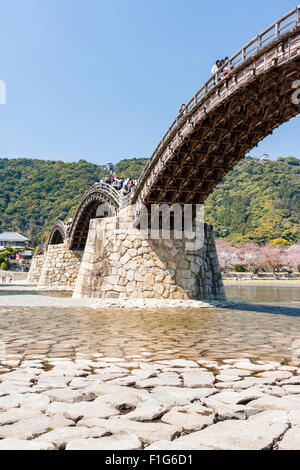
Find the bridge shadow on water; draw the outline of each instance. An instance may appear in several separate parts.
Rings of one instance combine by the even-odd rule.
[[[261,313],[265,313],[273,315],[283,315],[293,317],[300,317],[300,302],[295,302],[295,306],[288,306],[280,304],[275,306],[274,304],[270,305],[264,303],[260,304],[252,303],[246,303],[235,302],[231,301],[230,306],[224,308],[231,310],[252,312]]]

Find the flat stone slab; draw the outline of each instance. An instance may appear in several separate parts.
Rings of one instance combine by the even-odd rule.
[[[161,418],[168,410],[168,408],[150,400],[146,400],[133,411],[125,415],[126,419],[143,422],[146,421],[150,421]]]
[[[243,360],[245,361],[239,361],[235,363],[234,364],[234,368],[237,369],[247,370],[253,372],[254,372],[275,371],[278,366],[269,364],[262,365],[250,363],[252,362],[251,361],[247,361]]]
[[[129,389],[124,388],[126,387],[120,387],[120,390],[110,393],[105,394],[99,397],[102,402],[108,404],[114,408],[119,409],[129,409],[134,408],[140,404],[143,399],[147,399],[149,396],[149,392],[145,390]]]
[[[96,395],[92,392],[84,393],[80,391],[73,390],[68,388],[63,388],[65,389],[59,389],[49,390],[43,393],[46,395],[50,398],[51,401],[59,402],[72,403],[76,403],[84,401],[91,401],[95,399]]]
[[[136,435],[132,434],[126,434],[128,435],[121,434],[123,435],[115,435],[101,438],[97,439],[80,439],[74,440],[68,443],[66,447],[66,450],[117,450],[129,451],[130,450],[138,450],[142,448],[141,442]]]
[[[278,449],[283,451],[294,450],[300,450],[300,425],[296,426],[291,429],[289,429],[282,439],[282,441],[280,441],[278,445]]]
[[[215,413],[219,419],[223,420],[234,419],[244,420],[253,415],[259,413],[259,411],[253,408],[235,404],[227,404],[223,402],[216,400],[213,396],[203,400],[203,403]]]
[[[150,395],[151,399],[155,400],[160,404],[168,406],[176,406],[187,405],[196,400],[200,400],[214,394],[218,390],[211,388],[202,388],[196,389],[173,387],[158,387],[154,388]]]
[[[29,408],[25,408],[21,407],[23,408],[12,408],[5,412],[0,412],[0,426],[8,425],[10,424],[14,424],[19,421],[35,417],[41,414],[39,410],[34,410]]]
[[[3,451],[10,450],[26,451],[41,450],[45,451],[49,450],[54,450],[55,448],[51,443],[47,442],[37,442],[37,440],[30,441],[26,440],[22,440],[11,438],[7,439],[0,440],[0,450],[5,450]]]
[[[222,382],[231,382],[229,383],[240,381],[241,379],[241,377],[237,376],[218,375],[217,375],[216,378],[217,381]]]
[[[69,404],[61,402],[54,402],[49,405],[46,411],[46,415],[53,417],[57,416],[61,416],[77,421],[84,418],[98,418],[105,419],[119,414],[119,411],[106,404],[101,402],[101,401],[97,399],[93,402],[84,402]]]
[[[249,421],[257,423],[257,424],[262,423],[278,423],[289,424],[293,426],[300,425],[300,411],[276,410],[268,411],[261,412],[249,418]]]
[[[279,398],[272,396],[268,396],[252,401],[250,405],[252,408],[256,408],[261,411],[276,410],[281,410],[279,411],[285,410],[292,411],[296,410],[300,411],[300,400],[298,395],[293,396],[289,395],[291,396],[286,396]],[[295,398],[298,397],[298,399]]]
[[[159,423],[146,423],[128,420],[121,418],[112,418],[107,420],[92,418],[80,420],[77,426],[92,427],[100,427],[106,429],[113,434],[119,434],[123,433],[134,434],[145,444],[150,444],[159,440],[172,440],[181,433],[182,427]]]
[[[190,388],[213,388],[216,380],[214,374],[211,372],[200,370],[196,370],[194,371],[190,371],[182,373],[183,380],[184,382],[184,386]]]
[[[119,414],[119,411],[113,408],[102,402],[98,399],[93,402],[84,402],[76,403],[69,405],[64,413],[64,416],[73,420],[76,421],[83,418],[101,418],[105,419]]]
[[[64,388],[72,381],[73,377],[67,377],[63,376],[55,377],[46,375],[42,375],[39,379],[37,383],[38,385],[39,386],[45,390],[50,390],[55,389]]]
[[[270,378],[277,382],[280,381],[289,379],[293,376],[292,372],[286,371],[268,371],[258,374],[258,377],[269,378]]]
[[[170,360],[158,361],[158,364],[166,365],[172,367],[177,367],[182,368],[186,367],[199,368],[199,366],[196,362],[184,359],[173,359],[175,360]]]
[[[295,395],[300,395],[300,385],[285,385],[281,388],[288,394],[290,395],[297,394]]]
[[[218,423],[203,430],[178,439],[181,444],[185,445],[205,446],[212,447],[217,450],[271,450],[275,444],[284,434],[288,428],[288,425],[279,423],[269,424],[258,424],[245,421],[238,421],[232,420]]]
[[[235,405],[242,404],[246,404],[254,400],[259,400],[257,399],[267,396],[257,387],[251,387],[247,389],[240,392],[228,391],[223,391],[214,395],[213,399],[226,404],[231,404]]]
[[[172,410],[165,414],[162,418],[162,422],[176,426],[180,426],[186,431],[197,431],[201,430],[210,425],[214,424],[214,415],[212,414],[207,416],[196,413],[190,412],[186,413]]]
[[[62,427],[53,430],[47,433],[42,435],[33,442],[47,442],[54,445],[56,449],[61,449],[65,448],[68,442],[79,439],[98,438],[102,437],[107,435],[107,431],[101,427],[95,428],[73,427]]]
[[[74,422],[67,419],[61,416],[59,417],[50,417],[43,415],[38,416],[30,419],[22,420],[16,423],[11,425],[7,425],[0,427],[0,439],[12,438],[16,438],[22,440],[29,440],[57,427],[63,427],[71,425],[74,425]]]
[[[285,385],[300,385],[300,377],[298,376],[294,376],[290,378],[282,381],[281,380],[279,384],[280,386]]]
[[[157,377],[144,380],[138,380],[136,383],[137,386],[141,388],[152,388],[160,386],[173,386],[180,387],[182,386],[182,382],[178,374],[170,372],[165,372],[167,373],[160,373]]]

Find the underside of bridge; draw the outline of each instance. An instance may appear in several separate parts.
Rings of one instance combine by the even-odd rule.
[[[292,83],[300,77],[300,59],[294,63],[285,65],[281,68],[276,68],[238,91],[231,99],[223,103],[210,113],[174,153],[172,157],[162,169],[147,196],[144,204],[169,203],[197,204],[203,203],[212,191],[233,166],[238,162],[263,139],[272,133],[274,129],[286,122],[299,113],[299,106],[295,106],[292,102],[291,96],[293,92]]]
[[[72,250],[84,251],[88,237],[90,222],[92,219],[103,218],[115,212],[118,208],[114,201],[99,192],[95,192],[88,195],[82,202],[76,214],[70,234],[70,241],[69,245]],[[103,210],[99,210],[99,208],[103,208]]]
[[[300,110],[299,104],[293,104],[292,96],[295,92],[294,82],[300,79],[300,27],[271,44],[264,50],[252,57],[225,79],[215,86],[181,121],[169,137],[163,140],[158,154],[152,157],[140,179],[133,200],[138,205],[163,204],[202,204],[225,175],[251,150],[278,127],[297,115]]]
[[[49,244],[52,245],[56,245],[63,244],[65,239],[65,236],[60,229],[56,227],[52,233],[49,239]]]
[[[53,229],[52,230],[47,244],[50,245],[56,245],[63,244],[67,237],[66,228],[65,224],[60,220],[58,220],[54,225]]]

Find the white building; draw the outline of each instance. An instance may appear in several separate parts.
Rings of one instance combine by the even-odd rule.
[[[27,237],[23,236],[16,232],[4,232],[0,234],[0,248],[3,247],[11,246],[13,248],[24,248],[28,246],[30,242],[30,241]]]

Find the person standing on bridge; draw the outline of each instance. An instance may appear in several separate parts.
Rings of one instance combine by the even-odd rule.
[[[219,81],[220,77],[219,72],[219,70],[222,66],[222,62],[221,60],[217,60],[215,65],[212,67],[211,72],[215,77],[215,84]]]
[[[179,116],[182,117],[187,113],[187,108],[185,104],[182,104],[179,112]]]

